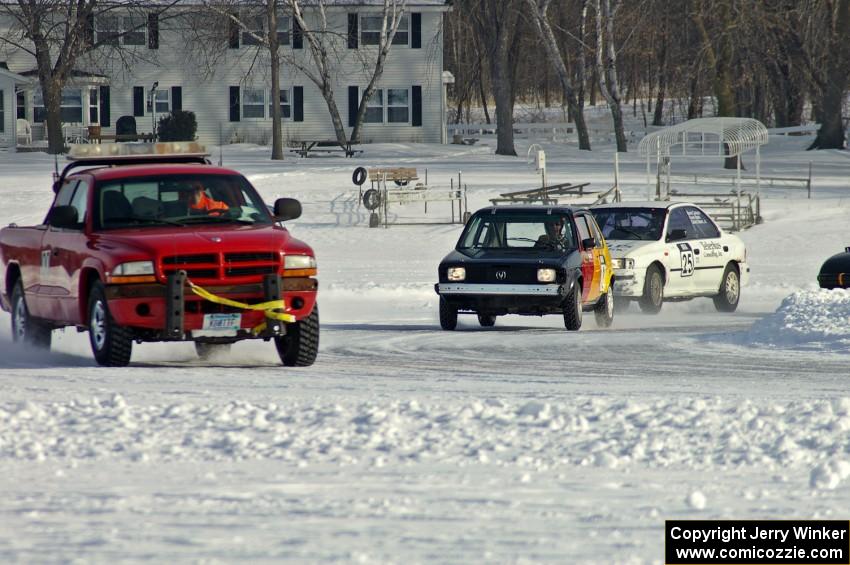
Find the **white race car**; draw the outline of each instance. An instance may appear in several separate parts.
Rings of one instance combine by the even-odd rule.
[[[593,207],[592,211],[609,246],[614,272],[614,295],[618,302],[637,300],[642,310],[648,313],[659,313],[664,300],[685,300],[697,297],[712,297],[718,311],[732,312],[737,308],[741,287],[747,283],[749,274],[745,244],[737,237],[724,232],[703,210],[693,204],[662,202],[639,202],[602,205]]]

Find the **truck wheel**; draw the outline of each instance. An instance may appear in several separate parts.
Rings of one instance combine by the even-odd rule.
[[[286,335],[273,338],[282,364],[289,367],[303,367],[310,366],[314,363],[317,356],[319,344],[319,330],[320,326],[319,319],[318,305],[315,305],[312,312],[303,320],[286,325]]]
[[[440,325],[442,329],[450,331],[456,329],[457,325],[458,313],[457,308],[451,305],[442,297],[440,297],[439,308]]]
[[[196,352],[199,358],[203,360],[208,360],[212,358],[226,356],[230,352],[232,344],[227,343],[223,344],[196,342],[194,344]]]
[[[132,351],[132,334],[129,329],[116,324],[110,313],[105,293],[105,287],[100,281],[96,281],[90,291],[88,312],[89,322],[89,334],[90,342],[95,359],[100,366],[128,366]]]
[[[582,294],[581,286],[576,282],[566,299],[563,315],[565,327],[569,331],[577,331],[581,328],[582,322],[582,304],[581,300]]]
[[[42,349],[49,349],[51,345],[52,331],[51,327],[43,322],[30,316],[25,299],[22,282],[19,278],[14,287],[11,299],[12,309],[12,334],[14,342],[21,342]]]
[[[609,290],[596,305],[594,311],[596,322],[599,327],[606,328],[610,327],[612,324],[614,316],[615,307],[613,295],[613,290],[609,289]]]
[[[639,300],[639,306],[644,313],[653,314],[659,313],[663,304],[663,288],[664,284],[662,274],[657,265],[651,265],[647,271],[644,287],[643,295]]]
[[[478,314],[478,318],[479,324],[483,327],[493,327],[496,322],[496,315]]]
[[[719,294],[713,298],[716,309],[722,312],[733,312],[736,310],[740,296],[740,280],[738,270],[731,262],[725,269],[721,282]]]

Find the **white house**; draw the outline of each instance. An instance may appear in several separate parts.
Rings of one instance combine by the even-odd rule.
[[[188,20],[166,13],[160,18],[151,11],[146,18],[138,13],[95,21],[95,36],[135,29],[116,38],[132,56],[130,66],[92,57],[80,62],[62,95],[62,115],[69,134],[85,133],[88,125],[100,125],[104,134],[114,133],[118,117],[134,116],[138,133],[151,131],[158,116],[176,109],[191,110],[197,115],[199,141],[210,144],[241,142],[269,143],[271,136],[270,68],[267,51],[257,46],[250,34],[236,27],[216,45],[209,37],[204,41],[186,25]],[[443,71],[443,14],[449,9],[444,0],[409,0],[375,94],[371,100],[360,138],[365,142],[442,142],[445,138]],[[334,65],[334,97],[349,134],[359,100],[371,74],[369,55],[376,52],[380,29],[381,2],[373,0],[326,0]],[[281,103],[284,139],[288,141],[336,139],[326,102],[315,84],[292,64],[293,59],[312,65],[308,44],[291,18],[283,12],[279,17],[278,34],[281,44]],[[31,55],[0,45],[0,60],[19,75],[32,76],[35,86],[19,97],[25,118],[33,124],[35,139],[44,138],[44,109]],[[305,11],[307,22],[315,21],[317,14]]]
[[[16,93],[18,89],[28,82],[26,78],[11,71],[0,65],[0,150],[14,151],[16,147],[16,120],[18,116],[17,98]]]

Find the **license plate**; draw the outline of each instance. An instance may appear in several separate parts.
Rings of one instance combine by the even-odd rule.
[[[203,328],[205,330],[238,330],[241,326],[241,314],[235,313],[237,314],[208,314],[204,315]]]

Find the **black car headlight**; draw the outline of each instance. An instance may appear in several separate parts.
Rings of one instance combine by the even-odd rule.
[[[466,272],[464,267],[449,267],[447,270],[447,278],[449,281],[456,282],[464,281],[466,277]]]

